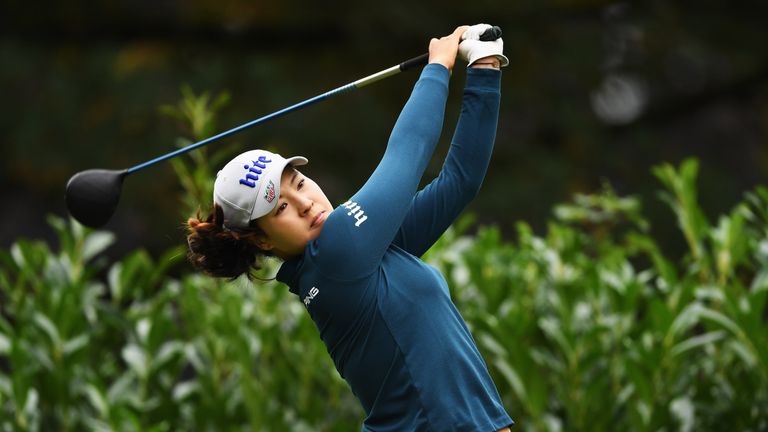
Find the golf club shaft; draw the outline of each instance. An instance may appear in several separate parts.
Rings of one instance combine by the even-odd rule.
[[[333,96],[354,90],[392,76],[409,69],[426,64],[428,60],[428,54],[424,54],[399,64],[355,81],[272,113],[256,119],[231,129],[195,143],[127,169],[127,174],[137,171],[165,160],[201,147],[209,143],[229,136],[253,126],[305,107]]]
[[[124,170],[126,175],[203,146],[211,142],[221,139],[256,125],[310,105],[333,96],[354,90],[392,76],[404,71],[428,64],[428,53],[407,60],[399,64],[324,93],[282,109],[208,138],[177,150]],[[499,27],[492,27],[485,31],[479,38],[484,41],[495,40],[501,37],[501,31]]]

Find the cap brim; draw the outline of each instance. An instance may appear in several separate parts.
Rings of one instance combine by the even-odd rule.
[[[295,157],[287,158],[287,160],[286,158],[287,164],[298,166],[304,165],[308,164],[308,159],[302,156],[293,156]],[[285,168],[284,166],[283,169]]]

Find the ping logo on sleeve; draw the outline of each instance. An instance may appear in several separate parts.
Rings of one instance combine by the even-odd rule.
[[[247,186],[252,188],[256,188],[255,187],[260,175],[262,174],[264,169],[266,169],[266,164],[267,164],[273,161],[265,156],[261,156],[256,160],[252,160],[252,166],[244,165],[244,169],[247,170],[246,173],[245,178],[239,180],[239,183]]]
[[[319,289],[313,286],[309,291],[307,295],[307,296],[304,297],[303,302],[307,308],[319,293]]]
[[[349,216],[353,216],[356,220],[355,226],[358,227],[367,220],[368,216],[363,213],[365,213],[361,208],[356,202],[348,201],[340,206],[348,210],[347,215]]]

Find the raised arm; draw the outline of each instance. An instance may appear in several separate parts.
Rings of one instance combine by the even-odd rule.
[[[458,54],[469,63],[461,112],[449,151],[439,176],[430,184],[417,194],[396,238],[394,243],[419,257],[437,240],[476,195],[485,176],[495,140],[500,100],[500,67],[510,64],[503,52],[503,40],[481,41],[480,36],[490,25],[479,24],[471,27],[464,33]]]
[[[391,244],[409,209],[425,169],[433,153],[441,132],[447,95],[450,72],[454,64],[460,37],[466,27],[460,27],[450,36],[431,40],[429,50],[429,63],[424,69],[397,121],[390,136],[384,156],[364,186],[330,215],[316,246],[324,252],[318,255],[319,259],[328,260],[328,264],[337,263],[328,270],[337,272],[336,277],[351,278],[364,276],[377,268],[386,250]]]
[[[415,196],[410,209],[395,239],[395,243],[414,255],[420,256],[434,243],[458,216],[477,194],[484,179],[491,156],[495,140],[500,100],[500,70],[469,68],[467,74],[461,112],[446,159],[438,176]]]

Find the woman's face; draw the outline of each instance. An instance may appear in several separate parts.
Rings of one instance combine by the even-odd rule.
[[[256,241],[258,246],[262,249],[271,251],[280,258],[287,259],[302,254],[307,243],[318,237],[322,229],[326,218],[333,209],[332,205],[318,185],[289,165],[282,173],[279,199],[274,209],[268,214],[260,218],[256,222],[266,235],[259,237]]]

